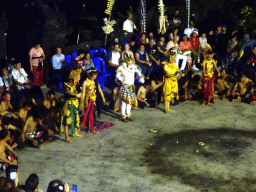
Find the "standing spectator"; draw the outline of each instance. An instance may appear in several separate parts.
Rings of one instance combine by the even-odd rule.
[[[197,35],[198,34],[198,30],[194,27],[194,21],[192,20],[191,19],[189,27],[184,30],[184,34],[186,34],[188,38],[190,38],[190,34],[191,35],[193,31],[197,31]]]
[[[84,51],[80,49],[77,51],[77,56],[72,62],[73,68],[75,69],[82,68],[84,65]]]
[[[226,69],[227,65],[227,53],[228,41],[229,37],[227,33],[227,27],[228,26],[224,25],[223,24],[221,34],[219,36],[219,48],[220,58],[219,58],[221,62],[221,64],[223,68],[225,67]]]
[[[146,50],[148,54],[149,58],[153,65],[153,74],[159,78],[162,77],[162,66],[160,60],[159,53],[157,49],[157,46],[155,45],[155,41],[154,39],[150,39],[148,46],[147,45]]]
[[[173,15],[170,16],[169,19],[170,28],[172,29],[175,28],[179,28],[180,24],[181,24],[181,20],[179,14],[179,10],[176,9]]]
[[[133,13],[128,13],[127,19],[123,24],[123,28],[125,39],[128,43],[130,41],[134,31],[135,28],[136,30],[136,26],[132,20],[133,15],[131,14]]]
[[[58,85],[63,81],[62,77],[66,75],[64,72],[65,55],[61,53],[63,52],[62,51],[61,47],[57,47],[56,49],[56,53],[52,58],[53,75],[53,79],[52,77],[53,83],[54,83],[56,88],[59,89],[59,87]]]
[[[44,75],[43,62],[44,58],[45,60],[45,55],[43,50],[40,45],[40,43],[36,43],[34,47],[32,48],[31,49],[29,53],[30,59],[30,68],[33,73],[33,81],[34,85],[39,86],[43,86],[44,84],[44,78],[43,73]]]
[[[157,43],[157,49],[159,53],[160,59],[162,61],[164,61],[165,60],[165,56],[163,56],[167,53],[166,48],[165,37],[163,36],[162,35]]]
[[[239,48],[237,38],[236,36],[232,36],[232,39],[228,41],[228,47],[227,51],[228,57],[228,70],[232,72],[232,73],[235,72],[235,64],[237,61],[239,50]]]
[[[215,47],[215,37],[212,29],[209,33],[208,37],[207,38],[207,43],[211,46],[214,51]]]

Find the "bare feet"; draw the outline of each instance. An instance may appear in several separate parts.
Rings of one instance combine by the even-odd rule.
[[[205,102],[203,102],[202,101],[201,106],[205,106]]]
[[[78,137],[82,137],[84,136],[77,133],[76,132],[74,136]]]
[[[214,105],[213,103],[207,103],[207,105],[211,106],[215,106]]]
[[[94,130],[91,132],[94,134],[98,134],[98,132]]]
[[[74,144],[74,141],[73,141],[69,139],[67,139],[66,142],[70,144]]]
[[[256,101],[252,101],[251,103],[250,101],[250,105],[256,105]]]

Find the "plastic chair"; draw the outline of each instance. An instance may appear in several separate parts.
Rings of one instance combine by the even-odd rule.
[[[72,56],[70,55],[66,55],[65,58],[67,66],[69,70],[73,70],[72,61]]]
[[[107,58],[107,51],[103,48],[99,48],[98,51],[101,57],[106,58]]]
[[[111,74],[112,73],[107,73],[106,69],[106,65],[104,59],[99,57],[94,58],[93,60],[95,67],[100,74],[98,75],[97,79],[103,91],[104,90],[104,86],[106,82],[107,84],[107,76],[108,78]]]
[[[75,59],[77,56],[77,52],[74,52],[72,55],[72,59]]]
[[[129,42],[124,42],[120,44],[122,45],[120,46],[125,47],[123,46]]]
[[[92,59],[96,57],[97,55],[95,54],[98,54],[98,50],[90,50],[89,52],[90,54]]]

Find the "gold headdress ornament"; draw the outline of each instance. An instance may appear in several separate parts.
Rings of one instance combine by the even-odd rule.
[[[128,53],[125,53],[124,58],[124,62],[128,64],[129,65],[134,64],[134,62],[133,61]]]
[[[88,70],[87,73],[96,72],[98,72],[97,69],[90,69],[92,70]]]
[[[80,74],[81,76],[82,69],[77,69],[73,70],[70,72],[69,79],[73,79],[74,81],[74,83],[78,83],[80,79]]]
[[[210,48],[206,53],[205,55],[208,56],[214,56],[214,54],[212,50]]]

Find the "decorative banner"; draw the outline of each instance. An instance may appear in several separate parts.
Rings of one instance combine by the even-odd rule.
[[[142,33],[146,33],[146,1],[144,0],[140,0],[141,15],[141,24],[140,22],[141,26],[141,31]]]
[[[103,19],[105,24],[106,25],[102,27],[103,30],[106,35],[112,33],[114,31],[113,27],[115,23],[116,25],[116,21],[114,20],[111,21],[110,18],[111,18],[111,14],[115,0],[108,0],[107,6],[107,10],[106,8],[105,13],[109,15],[109,18],[105,18]],[[107,35],[105,39],[105,45],[106,43]]]
[[[159,6],[158,4],[159,8],[160,15],[159,20],[160,28],[159,28],[161,33],[164,34],[166,31],[166,26],[164,25],[166,25],[164,13],[165,11],[164,7],[166,6],[163,4],[163,0],[159,0]]]

